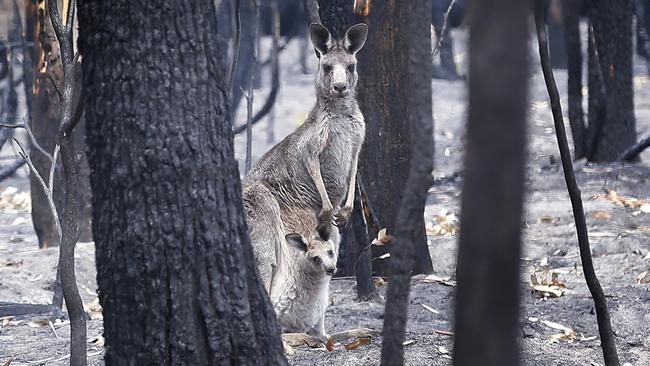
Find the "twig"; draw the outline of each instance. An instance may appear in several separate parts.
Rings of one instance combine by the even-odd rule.
[[[49,187],[45,182],[42,176],[38,172],[24,146],[18,139],[14,137],[13,139],[19,147],[20,149],[19,155],[25,160],[29,167],[32,173],[35,177],[39,183],[45,194],[52,214],[54,218],[55,228],[59,242],[60,243],[62,235],[62,231],[57,210],[52,193]]]
[[[33,146],[35,146],[42,154],[46,156],[51,163],[55,163],[55,160],[51,154],[50,154],[38,143],[29,126],[29,124],[17,124],[13,125],[0,123],[0,127],[11,128],[24,128],[28,135]]]
[[[573,167],[563,119],[559,94],[550,64],[547,36],[544,20],[544,0],[535,0],[535,20],[539,49],[543,72],[549,95],[564,174],[573,210],[583,271],[587,285],[594,300],[604,359],[607,366],[618,366],[619,362],[606,300],[604,293],[594,270],[580,190],[577,184]]]
[[[54,334],[57,339],[61,339],[60,338],[58,334],[51,321],[49,319],[48,321],[48,325]]]
[[[232,60],[230,68],[229,77],[229,91],[232,95],[234,85],[236,69],[237,67],[239,55],[239,51],[241,39],[241,21],[240,0],[234,0],[235,4],[234,10],[235,26],[235,35],[233,45],[233,49]]]
[[[445,13],[443,23],[442,29],[440,30],[440,34],[437,35],[437,40],[436,45],[432,53],[432,56],[435,56],[439,51],[444,40],[444,35],[447,29],[448,25],[448,18],[452,9],[456,2],[456,0],[452,0],[449,5]]]
[[[625,161],[629,162],[635,160],[640,153],[647,148],[650,147],[650,135],[644,139],[640,141],[636,144],[624,151],[621,155],[618,160]]]

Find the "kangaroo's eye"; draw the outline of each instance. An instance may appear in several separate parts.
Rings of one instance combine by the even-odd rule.
[[[319,264],[320,262],[320,258],[318,257],[313,257],[312,260],[315,264]]]
[[[347,68],[350,73],[354,73],[356,69],[356,64],[351,64],[347,66]]]
[[[328,250],[327,254],[330,256],[334,256],[332,255],[334,254],[332,250]]]
[[[331,72],[332,70],[332,66],[327,64],[323,64],[323,70],[325,74],[326,72],[326,74]]]

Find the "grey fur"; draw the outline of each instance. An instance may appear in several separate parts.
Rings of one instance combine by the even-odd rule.
[[[317,99],[316,104],[303,124],[264,155],[246,176],[243,185],[243,197],[248,227],[261,277],[274,305],[283,328],[288,331],[315,331],[322,333],[322,319],[328,298],[329,276],[310,270],[304,253],[288,245],[285,234],[298,233],[317,251],[331,244],[333,250],[338,256],[339,230],[334,230],[329,241],[318,239],[315,229],[319,223],[335,220],[338,225],[344,224],[349,218],[352,209],[358,157],[365,135],[365,123],[355,97],[357,78],[355,53],[363,46],[367,29],[365,25],[353,26],[342,40],[333,40],[323,26],[311,25],[314,46],[319,52],[319,66],[315,84]],[[312,324],[316,318],[321,324]],[[304,315],[309,309],[311,316]]]

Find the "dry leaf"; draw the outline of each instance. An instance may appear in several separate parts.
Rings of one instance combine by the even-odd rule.
[[[595,218],[602,219],[612,219],[613,217],[614,216],[610,213],[605,211],[593,211],[595,212],[591,212],[591,216]]]
[[[560,219],[561,218],[548,215],[544,215],[539,218],[538,219],[538,223],[554,224],[558,224],[560,221]]]
[[[428,305],[424,304],[421,304],[421,306],[430,312],[434,314],[439,314],[441,313]]]
[[[644,271],[639,274],[636,279],[636,283],[639,284],[646,283],[650,283],[650,278],[648,275],[649,272],[648,271]]]
[[[402,345],[405,346],[407,346],[415,343],[417,341],[413,340],[407,340],[409,341],[404,341]]]
[[[440,347],[437,347],[438,352],[442,355],[450,353],[449,352],[449,351],[446,347],[442,346],[438,346]]]
[[[102,335],[98,335],[98,336],[89,341],[88,343],[96,347],[104,347],[105,341],[104,337]]]
[[[559,297],[563,295],[564,291],[561,289],[555,286],[536,285],[532,287],[537,294],[543,297]]]
[[[0,267],[17,267],[22,265],[23,264],[23,260],[21,259],[16,260],[12,259],[8,259],[4,260],[0,260]]]
[[[370,343],[370,338],[357,338],[357,340],[352,342],[345,345],[344,346],[346,350],[353,350],[363,345],[371,344]]]
[[[449,336],[454,336],[454,332],[450,331],[434,329],[434,332],[438,334]]]
[[[378,259],[385,259],[390,257],[390,253],[386,253],[378,257]]]
[[[335,343],[334,339],[330,337],[329,336],[325,346],[328,352],[329,351],[333,351]]]
[[[456,281],[451,280],[451,277],[441,277],[434,275],[426,275],[423,280],[424,282],[433,283],[439,283],[448,286],[456,287]]]
[[[452,236],[456,234],[458,230],[458,218],[454,213],[450,213],[447,209],[443,208],[439,212],[434,219],[434,222],[426,222],[426,229],[427,235]]]
[[[612,190],[608,190],[605,198],[621,206],[622,206],[639,210],[645,213],[650,213],[650,202],[638,198],[621,196],[616,191]]]
[[[5,366],[10,366],[11,363],[14,357],[13,355],[2,365]]]
[[[27,323],[28,326],[34,328],[42,327],[45,326],[49,326],[49,320],[47,319],[37,319],[39,320],[34,320]]]
[[[14,317],[12,316],[1,317],[0,319],[2,323],[2,327],[4,328],[5,326],[9,325],[11,321]]]
[[[371,245],[375,245],[380,246],[384,245],[390,242],[393,238],[393,236],[386,233],[386,228],[382,228],[378,233],[377,238],[373,239]]]
[[[295,349],[294,351],[293,347],[283,340],[282,342],[283,346],[284,352],[289,355],[294,355],[295,353]]]

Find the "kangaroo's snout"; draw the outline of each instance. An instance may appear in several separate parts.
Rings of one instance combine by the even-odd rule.
[[[336,268],[334,267],[329,267],[331,268],[326,268],[326,272],[328,276],[333,276],[336,272]]]

